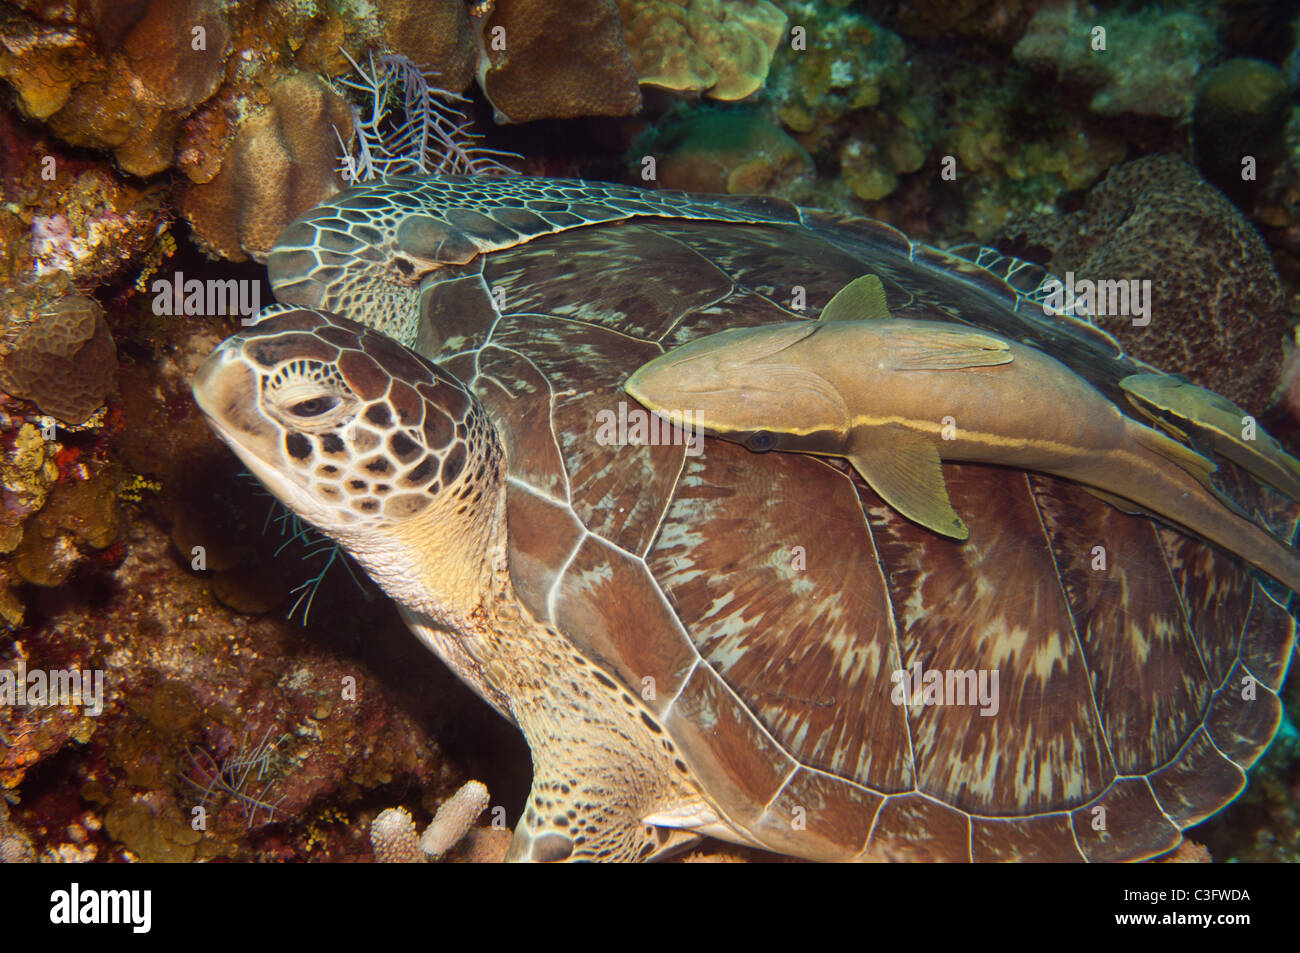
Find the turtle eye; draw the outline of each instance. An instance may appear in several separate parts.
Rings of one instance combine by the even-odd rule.
[[[296,417],[305,418],[317,417],[335,408],[339,403],[337,396],[325,395],[298,402],[288,408],[288,412]]]
[[[765,452],[772,449],[774,442],[772,434],[767,431],[757,431],[750,436],[746,444],[749,449],[756,452]]]

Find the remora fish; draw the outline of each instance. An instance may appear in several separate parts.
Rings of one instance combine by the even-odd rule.
[[[1300,591],[1300,556],[1257,524],[1225,505],[1208,487],[1214,463],[1180,443],[1124,415],[1113,403],[1063,364],[1031,347],[955,324],[889,319],[880,279],[866,275],[843,288],[824,309],[821,320],[728,330],[693,341],[645,364],[626,383],[627,392],[650,410],[693,407],[696,425],[707,433],[762,451],[772,449],[845,457],[879,496],[906,517],[941,534],[963,540],[969,532],[949,500],[940,460],[993,463],[1053,474],[1081,483],[1104,498],[1118,497],[1185,528],[1234,553],[1294,591]]]

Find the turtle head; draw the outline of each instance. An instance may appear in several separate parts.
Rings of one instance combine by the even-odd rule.
[[[410,606],[432,571],[448,560],[461,561],[461,574],[491,537],[486,524],[502,491],[503,453],[493,425],[469,391],[452,376],[383,335],[331,314],[282,306],[266,310],[258,323],[222,343],[197,370],[192,385],[197,403],[215,431],[280,501],[302,518],[338,540],[398,600]],[[413,578],[417,566],[426,578]],[[446,581],[455,586],[456,571]]]
[[[821,372],[825,365],[816,322],[800,321],[768,326],[731,329],[694,340],[639,367],[624,386],[628,393],[649,409],[671,419],[675,413],[692,412],[696,425],[712,435],[747,445],[753,450],[784,449],[833,453],[841,448],[850,428],[850,412],[837,389]]]

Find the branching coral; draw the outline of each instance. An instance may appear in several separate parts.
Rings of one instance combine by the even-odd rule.
[[[353,181],[365,181],[396,173],[507,174],[514,172],[500,160],[519,156],[480,146],[482,136],[472,131],[470,119],[457,104],[469,102],[466,98],[438,87],[434,81],[435,72],[419,67],[402,54],[384,54],[370,58],[368,70],[349,57],[357,77],[343,80],[342,84],[359,95],[362,105],[352,105],[354,135],[350,144],[334,129],[344,158],[339,171]],[[395,116],[394,102],[401,104],[400,112]]]
[[[402,807],[386,809],[373,819],[369,833],[376,862],[384,863],[413,863],[439,859],[470,833],[476,819],[489,805],[489,793],[481,782],[471,780],[462,785],[453,796],[443,803],[422,835],[418,836],[411,814]]]

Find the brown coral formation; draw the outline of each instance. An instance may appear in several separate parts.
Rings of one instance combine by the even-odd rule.
[[[115,541],[120,531],[121,523],[115,490],[117,481],[115,468],[110,466],[96,468],[86,479],[61,481],[52,488],[46,507],[24,525],[23,540],[14,553],[14,566],[25,581],[35,585],[49,587],[61,585],[82,560],[93,551],[106,549]]]
[[[155,0],[149,3],[62,5],[42,4],[41,20],[14,12],[7,13],[5,53],[0,55],[0,73],[15,86],[23,112],[34,118],[47,120],[51,128],[69,144],[113,151],[123,170],[146,177],[170,167],[180,122],[220,87],[233,38],[225,7],[219,0]]]
[[[463,92],[474,79],[477,61],[477,49],[466,5],[461,2],[412,3],[407,0],[377,0],[376,6],[382,26],[382,45],[385,50],[406,56],[417,65],[431,67],[437,71],[437,81],[440,88],[457,93]]]
[[[1245,206],[1244,199],[1255,190],[1256,184],[1267,181],[1283,157],[1284,138],[1283,133],[1290,107],[1289,87],[1284,73],[1272,64],[1256,59],[1239,57],[1228,60],[1211,71],[1198,91],[1192,117],[1196,164],[1207,178]],[[1248,180],[1242,161],[1248,157],[1254,167]]]
[[[614,0],[576,0],[558,6],[549,0],[512,0],[498,4],[489,16],[475,20],[480,45],[478,75],[480,87],[494,107],[497,122],[525,122],[530,120],[587,116],[624,116],[639,110],[641,102],[636,76],[623,39],[623,30]]]
[[[655,143],[655,152],[663,154],[657,164],[657,182],[664,187],[697,192],[794,195],[801,189],[810,189],[814,175],[812,159],[802,146],[761,114],[749,112],[722,112],[706,110],[677,123],[669,123]]]
[[[766,0],[618,0],[629,47],[639,82],[681,92],[702,92],[714,99],[729,101],[742,99],[763,88],[774,54],[785,33],[786,14]]]
[[[68,424],[81,424],[103,404],[113,385],[116,357],[113,340],[101,308],[95,300],[84,295],[76,294],[63,297],[41,309],[11,341],[6,354],[0,358],[0,387],[10,394],[33,401],[40,410]]]
[[[1165,370],[1185,372],[1195,383],[1221,393],[1250,411],[1263,411],[1278,381],[1283,341],[1289,326],[1278,277],[1265,243],[1230,201],[1181,160],[1167,156],[1151,156],[1118,166],[1091,192],[1084,208],[1059,220],[1029,222],[1006,230],[1009,238],[1019,236],[1051,250],[1050,269],[1060,277],[1072,271],[1076,279],[1147,280],[1151,281],[1150,324],[1136,327],[1128,317],[1100,317],[1099,324],[1116,336],[1128,352]]]
[[[0,208],[0,271],[13,281],[0,308],[10,313],[23,295],[16,294],[19,285],[34,295],[38,284],[49,296],[60,292],[70,285],[87,290],[114,277],[153,246],[164,233],[169,217],[162,205],[162,190],[156,186],[139,187],[106,168],[94,167],[49,150],[43,140],[35,140],[9,188],[2,188],[8,201]],[[11,313],[4,319],[3,328],[12,327],[15,319]]]
[[[870,13],[905,35],[927,39],[948,39],[955,36],[975,38],[992,41],[1000,45],[1011,45],[1023,32],[1025,22],[1043,0],[902,0],[866,0],[865,4]]]
[[[179,205],[205,249],[232,260],[263,259],[287,224],[303,212],[334,194],[343,184],[338,172],[337,141],[329,129],[337,129],[344,142],[352,135],[351,113],[347,102],[313,74],[302,72],[285,77],[270,89],[268,106],[240,124],[219,172],[210,182],[191,185],[183,194]]]
[[[1135,114],[1147,116],[1180,117],[1190,112],[1197,74],[1217,54],[1217,42],[1213,26],[1197,12],[1149,7],[1125,13],[1112,10],[1101,13],[1090,4],[1067,0],[1063,3],[1045,6],[1035,14],[1014,51],[1016,60],[1038,73],[1092,92],[1089,109],[1103,115]]]

